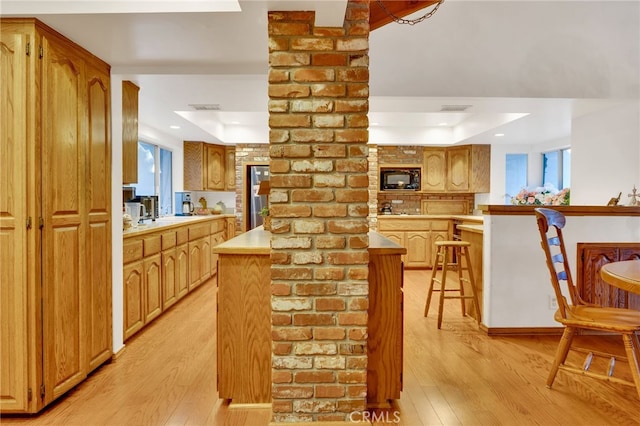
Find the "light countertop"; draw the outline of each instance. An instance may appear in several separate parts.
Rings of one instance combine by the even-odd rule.
[[[140,224],[136,227],[129,228],[123,231],[123,238],[127,238],[133,236],[137,236],[165,229],[182,226],[186,224],[195,224],[202,222],[210,221],[216,219],[224,219],[228,217],[235,218],[235,215],[229,214],[221,214],[217,215],[204,215],[182,216],[166,216],[159,218],[154,221],[146,220],[144,224]]]
[[[213,248],[213,251],[220,254],[246,254],[269,255],[271,251],[270,245],[272,233],[264,230],[261,226],[247,232],[241,234],[230,240],[224,242]],[[406,254],[406,249],[380,234],[373,232],[369,232],[369,252],[377,254]]]
[[[483,223],[483,216],[479,215],[437,215],[432,214],[428,215],[423,215],[419,214],[415,215],[392,214],[390,215],[378,214],[377,216],[378,220],[397,219],[420,219],[427,220],[434,219],[457,220],[480,223]]]

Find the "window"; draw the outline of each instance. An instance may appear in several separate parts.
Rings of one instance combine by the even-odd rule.
[[[506,154],[506,168],[505,181],[506,187],[505,204],[510,204],[510,198],[519,193],[521,189],[527,187],[528,161],[528,154]]]
[[[173,210],[172,185],[172,152],[156,145],[138,141],[138,183],[133,185],[136,189],[136,195],[157,195],[159,199],[159,214],[162,216],[172,214]]]
[[[543,180],[542,184],[552,184],[556,189],[561,189],[570,187],[570,171],[571,149],[563,149],[544,153],[543,154]]]

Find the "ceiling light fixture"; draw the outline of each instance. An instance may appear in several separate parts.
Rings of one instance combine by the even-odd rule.
[[[441,126],[447,126],[447,123],[446,122],[442,122],[438,124]]]
[[[172,129],[179,129],[182,127],[175,125],[170,125],[169,127]]]
[[[497,133],[495,134],[494,135],[494,136],[498,137],[502,137],[505,135],[502,133]]]
[[[433,8],[432,10],[421,16],[417,18],[413,19],[406,19],[397,16],[387,8],[382,0],[376,0],[381,9],[398,24],[403,24],[414,25],[423,21],[433,16],[444,1],[445,0],[440,0]]]

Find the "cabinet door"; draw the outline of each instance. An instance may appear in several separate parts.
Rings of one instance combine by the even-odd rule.
[[[447,190],[454,191],[469,192],[470,190],[469,174],[470,164],[470,151],[468,145],[467,147],[453,148],[449,148],[447,151]]]
[[[224,168],[225,162],[225,151],[224,147],[208,144],[206,144],[206,189],[211,190],[225,190],[225,172]]]
[[[423,166],[422,191],[427,192],[435,192],[444,191],[446,188],[446,174],[445,149],[425,149],[423,156]]]
[[[205,281],[211,277],[212,267],[212,259],[211,255],[212,249],[211,238],[208,236],[201,239],[202,264],[201,275],[201,282]]]
[[[176,276],[177,296],[178,300],[187,294],[189,289],[189,251],[188,244],[183,244],[176,247]]]
[[[431,232],[431,242],[429,246],[430,248],[428,255],[428,267],[432,268],[435,260],[434,258],[436,251],[435,246],[435,242],[440,241],[446,241],[450,239],[448,231],[440,231],[438,232]]]
[[[202,248],[199,240],[189,242],[189,254],[188,258],[189,264],[189,291],[199,285],[201,281],[201,275],[203,258]]]
[[[430,257],[431,246],[430,237],[430,233],[425,231],[421,232],[416,232],[410,231],[406,233],[406,245],[407,251],[405,263],[406,267],[411,268],[427,268],[431,262]]]
[[[124,304],[124,340],[126,340],[143,327],[144,323],[144,293],[143,270],[143,264],[141,260],[124,266],[123,270]]]
[[[225,191],[234,191],[236,187],[236,181],[235,158],[235,147],[225,147]]]
[[[397,231],[386,231],[382,232],[382,230],[380,233],[391,240],[392,241],[401,246],[406,248],[406,237],[405,232]],[[401,258],[402,262],[406,262],[406,258],[407,256],[406,254],[401,256]]]
[[[162,297],[161,274],[161,258],[160,253],[149,257],[145,257],[144,262],[144,289],[145,287],[144,298],[145,301],[144,306],[145,324],[151,321],[161,314],[162,310]]]
[[[184,190],[205,190],[205,177],[204,179],[205,172],[204,165],[205,163],[204,142],[187,142],[186,140],[183,144],[183,154],[184,158],[183,163],[183,174]]]
[[[85,174],[86,153],[83,129],[84,123],[86,87],[83,81],[84,66],[82,60],[72,52],[62,42],[48,35],[42,37],[43,55],[42,63],[41,100],[42,117],[46,117],[41,123],[42,140],[41,163],[42,187],[41,191],[43,226],[42,230],[43,288],[43,341],[45,395],[43,403],[47,404],[83,380],[86,375],[86,316],[88,303],[86,283],[89,278],[86,274],[85,260],[87,231],[84,208],[86,179]]]
[[[227,218],[226,221],[226,231],[225,240],[229,240],[235,237],[236,231],[236,221],[235,217],[233,218]]]
[[[110,106],[109,71],[102,66],[87,64],[88,116],[89,120],[87,144],[87,211],[88,222],[86,262],[88,269],[89,312],[88,319],[88,358],[89,372],[111,358],[112,352],[112,311],[111,246],[111,169]]]
[[[138,178],[138,103],[139,87],[130,81],[122,81],[122,167],[123,183],[138,183]]]
[[[27,139],[26,126],[16,124],[27,122],[27,66],[32,57],[25,55],[28,37],[24,34],[16,34],[6,24],[0,27],[0,111],[1,128],[0,137],[0,239],[0,328],[0,348],[2,348],[2,359],[0,366],[1,387],[0,392],[0,409],[8,411],[26,411],[28,403],[28,317],[27,266],[33,261],[28,258],[27,245],[28,232],[26,225],[28,216],[26,199],[27,165],[27,144],[32,145]],[[34,223],[29,231],[31,235],[36,232]]]
[[[178,269],[176,256],[177,252],[176,248],[162,251],[162,260],[161,279],[163,294],[162,308],[164,310],[176,303],[178,299],[178,283],[177,279]]]

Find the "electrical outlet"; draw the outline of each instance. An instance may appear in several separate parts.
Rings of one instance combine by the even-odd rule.
[[[555,296],[549,295],[548,298],[548,306],[549,310],[554,310],[558,309],[558,305],[557,300]]]

